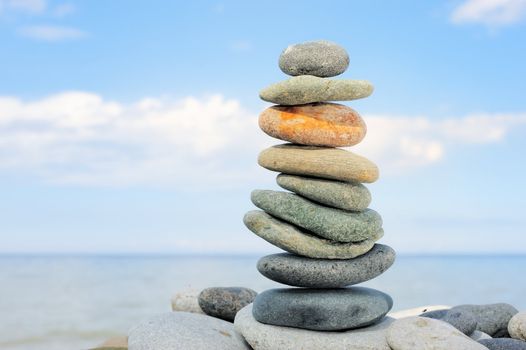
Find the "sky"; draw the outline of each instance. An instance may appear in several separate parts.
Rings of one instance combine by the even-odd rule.
[[[256,161],[259,150],[282,142],[265,135],[257,126],[257,115],[270,105],[258,99],[259,89],[288,77],[277,66],[279,54],[290,44],[319,39],[334,41],[349,50],[350,67],[340,78],[367,79],[376,86],[372,97],[346,103],[362,115],[369,130],[363,142],[349,149],[372,160],[380,167],[380,180],[368,186],[373,196],[371,207],[383,216],[386,243],[402,254],[505,254],[526,253],[526,187],[524,183],[526,136],[526,0],[376,1],[218,1],[98,1],[0,0],[0,253],[70,253],[255,254],[279,251],[247,230],[241,220],[246,211],[254,209],[249,197],[252,189],[277,189],[275,173],[259,168]]]

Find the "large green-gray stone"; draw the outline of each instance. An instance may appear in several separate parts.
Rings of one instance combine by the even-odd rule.
[[[360,211],[366,209],[369,205],[371,201],[371,195],[368,189],[363,185],[359,183],[349,183],[338,181],[321,179],[321,178],[304,177],[285,174],[281,174],[277,176],[277,182],[279,186],[316,202],[324,204],[331,207],[354,211]]]
[[[283,105],[297,105],[317,102],[336,101],[348,101],[368,97],[373,91],[373,87],[371,83],[365,80],[337,80],[317,77],[309,75],[301,75],[271,85],[260,91],[260,98],[265,101]]]
[[[273,216],[305,229],[321,237],[331,240],[341,242],[359,242],[371,238],[382,226],[382,220],[379,214],[370,208],[360,212],[352,212],[323,206],[292,193],[268,190],[254,190],[251,195],[252,202],[258,207]]]
[[[373,238],[357,243],[344,243],[336,242],[317,237],[295,226],[275,218],[262,211],[257,210],[246,213],[244,217],[244,223],[251,231],[268,242],[286,251],[303,256],[322,259],[350,259],[364,254],[371,250],[375,241],[379,240],[383,235],[383,230],[379,230]]]

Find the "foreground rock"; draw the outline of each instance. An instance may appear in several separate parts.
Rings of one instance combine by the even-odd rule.
[[[256,321],[252,314],[252,305],[249,305],[237,313],[234,323],[235,329],[241,333],[254,350],[288,350],[292,349],[311,350],[329,349],[332,350],[390,350],[385,338],[386,330],[393,321],[391,318],[385,318],[378,324],[368,327],[349,331],[337,332],[310,331],[302,329],[287,327],[268,325]]]
[[[316,77],[309,75],[301,75],[272,85],[260,91],[260,98],[266,101],[281,105],[298,105],[318,102],[335,101],[348,101],[368,97],[373,91],[373,87],[370,82],[363,80],[336,80]]]
[[[387,341],[392,350],[482,350],[487,350],[484,346],[474,341],[449,324],[438,320],[422,317],[409,317],[396,320],[389,328],[387,332]]]
[[[520,312],[513,316],[510,320],[508,324],[508,331],[511,337],[520,340],[526,341],[526,312]]]
[[[392,298],[386,294],[373,289],[361,287],[352,287],[336,289],[307,289],[291,288],[266,290],[258,295],[253,304],[253,316],[259,322],[279,326],[283,326],[322,331],[329,331],[353,329],[370,325],[380,321],[392,307]]]
[[[277,219],[262,211],[249,211],[244,217],[244,223],[251,231],[268,242],[288,252],[312,258],[327,259],[350,259],[365,254],[373,248],[374,242],[380,239],[383,235],[383,231],[377,232],[377,236],[359,243],[340,243],[331,241],[317,237],[283,221]]]
[[[480,340],[479,343],[483,345],[490,350],[526,350],[526,342],[519,340],[515,339],[503,338],[497,338],[495,339],[488,339]]]
[[[200,290],[190,288],[188,289],[182,290],[173,295],[171,302],[172,310],[175,311],[189,312],[194,313],[205,314],[203,310],[200,307],[198,301],[198,297]]]
[[[369,160],[346,150],[331,148],[303,146],[288,144],[284,144],[271,147],[261,152],[258,158],[259,165],[267,169],[288,174],[310,176],[347,182],[370,183],[375,182],[378,178],[379,174],[377,166]]]
[[[330,103],[319,103],[294,106],[273,106],[268,108],[259,115],[259,126],[264,132],[273,137],[296,144],[317,146],[340,147],[346,147],[358,144],[364,137],[366,133],[366,125],[358,113],[351,108],[343,105]]]
[[[338,242],[360,242],[371,238],[382,228],[382,220],[380,216],[376,211],[369,209],[359,212],[351,212],[324,206],[311,201],[295,194],[280,191],[264,190],[254,190],[251,195],[252,202],[259,208],[273,216],[300,227],[321,237]]]
[[[375,244],[373,248],[365,254],[353,259],[343,260],[313,259],[286,253],[269,255],[262,258],[258,261],[257,268],[262,274],[268,278],[277,282],[293,286],[317,288],[330,288],[343,287],[364,282],[374,278],[386,271],[394,262],[396,256],[395,252],[391,247],[379,244]]]
[[[252,303],[257,294],[258,293],[251,289],[242,287],[213,287],[204,289],[199,295],[198,300],[200,306],[203,311],[210,316],[216,317],[228,321],[233,322],[234,319],[237,312],[247,305]]]
[[[477,321],[472,313],[466,310],[461,310],[453,308],[449,310],[441,310],[426,312],[419,316],[426,317],[440,320],[448,323],[466,335],[470,335],[476,330],[477,326]]]
[[[212,349],[223,350],[250,349],[242,337],[234,329],[231,323],[215,318],[209,316],[192,313],[182,312],[171,312],[158,315],[147,320],[130,330],[129,334],[128,343],[129,350],[207,350]]]
[[[505,303],[496,303],[498,304],[476,305],[458,305],[452,309],[471,312],[477,321],[477,330],[481,331],[495,338],[508,336],[508,323],[514,315],[518,313],[517,309],[510,305]]]
[[[302,43],[288,46],[281,54],[279,58],[279,67],[284,73],[292,76],[305,75],[311,75],[321,77],[331,77],[336,76],[344,72],[349,67],[349,56],[344,48],[332,42],[320,40]]]
[[[359,183],[352,183],[291,175],[283,174],[279,174],[276,179],[279,186],[311,200],[331,207],[352,211],[360,211],[366,209],[371,202],[371,195],[368,189],[363,185]]]

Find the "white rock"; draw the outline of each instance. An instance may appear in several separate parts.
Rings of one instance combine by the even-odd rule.
[[[198,296],[201,290],[193,289],[187,289],[179,292],[174,295],[171,300],[172,310],[175,311],[179,311],[188,312],[192,313],[205,314],[199,305],[198,300]]]
[[[470,338],[476,341],[487,339],[492,339],[492,337],[485,333],[481,331],[475,330],[470,336]]]
[[[387,332],[387,341],[390,347],[394,350],[461,350],[487,350],[487,348],[468,337],[449,324],[438,320],[422,317],[408,317],[399,319],[392,323]]]
[[[251,345],[254,350],[318,350],[322,349],[339,350],[390,350],[385,338],[386,331],[389,326],[394,320],[390,318],[384,319],[381,323],[365,328],[341,332],[310,331],[302,329],[287,327],[269,325],[257,322],[252,315],[252,303],[238,312],[235,319],[234,324],[235,329],[244,336],[245,340]]]
[[[511,319],[508,324],[508,331],[511,337],[515,339],[526,341],[526,312],[519,312],[518,314],[514,315]]]
[[[397,319],[408,317],[418,316],[423,313],[426,312],[440,310],[448,309],[452,308],[450,306],[442,305],[426,305],[428,306],[423,306],[415,308],[400,310],[391,312],[386,315],[392,318]]]

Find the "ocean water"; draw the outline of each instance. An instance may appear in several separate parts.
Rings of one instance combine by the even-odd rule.
[[[170,297],[174,292],[187,287],[203,288],[210,286],[247,286],[259,291],[279,285],[259,275],[255,267],[258,257],[254,256],[0,256],[0,349],[25,350],[59,350],[86,349],[96,345],[112,335],[125,334],[130,327],[153,314],[170,311]],[[394,266],[378,278],[363,285],[382,290],[390,294],[395,302],[393,310],[415,307],[427,304],[447,304],[507,302],[522,310],[526,310],[526,256],[399,256]]]

